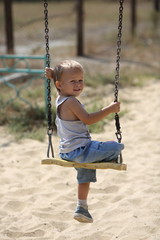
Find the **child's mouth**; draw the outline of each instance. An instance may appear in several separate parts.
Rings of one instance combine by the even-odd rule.
[[[80,89],[76,89],[73,91],[77,91],[77,92],[82,90]]]

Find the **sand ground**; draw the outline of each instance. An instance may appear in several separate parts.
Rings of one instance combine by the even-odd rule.
[[[122,117],[121,122],[125,147],[123,154],[124,161],[128,166],[128,170],[125,172],[110,170],[98,170],[97,173],[98,182],[91,185],[90,193],[88,201],[90,211],[95,221],[91,224],[85,224],[76,222],[72,217],[73,212],[76,204],[76,171],[72,168],[67,168],[56,166],[47,166],[41,165],[41,159],[46,156],[47,140],[44,143],[33,140],[26,139],[17,143],[12,136],[8,134],[5,128],[0,128],[0,240],[95,240],[160,240],[160,234],[160,139],[160,130],[159,126],[160,118],[160,99],[159,95],[160,81],[150,80],[142,88],[129,88],[123,89],[123,103],[122,108],[127,109],[127,113]],[[114,123],[109,123],[102,134],[93,134],[93,138],[104,141],[114,137]],[[55,151],[58,152],[58,137],[53,137]]]

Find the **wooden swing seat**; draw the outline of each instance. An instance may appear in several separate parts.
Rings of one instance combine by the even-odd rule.
[[[80,163],[71,161],[67,161],[62,159],[56,158],[47,158],[42,160],[41,164],[52,165],[57,165],[65,167],[73,167],[78,168],[95,169],[107,169],[122,170],[126,171],[127,170],[127,166],[126,164],[110,162],[104,162],[88,163]]]

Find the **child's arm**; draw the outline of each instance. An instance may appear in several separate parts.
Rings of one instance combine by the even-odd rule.
[[[118,102],[114,102],[100,110],[96,112],[90,113],[89,113],[85,110],[77,99],[73,97],[74,98],[71,98],[66,101],[66,105],[65,107],[69,109],[76,117],[84,123],[88,125],[94,124],[95,123],[101,120],[108,115],[112,113],[116,113],[120,111],[120,103]]]
[[[47,79],[53,79],[54,78],[53,75],[53,69],[51,68],[46,67],[45,70],[45,75]]]

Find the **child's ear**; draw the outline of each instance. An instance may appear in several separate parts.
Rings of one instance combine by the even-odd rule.
[[[56,88],[59,89],[60,89],[61,85],[60,81],[56,81],[55,84]]]

